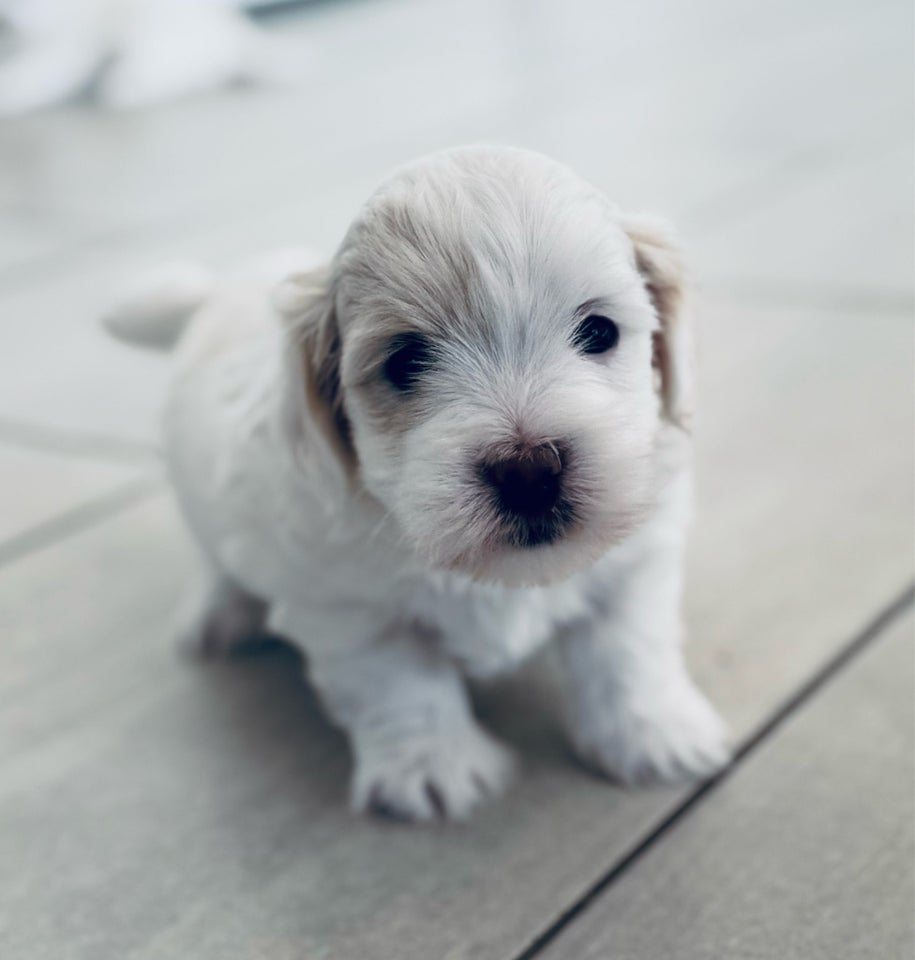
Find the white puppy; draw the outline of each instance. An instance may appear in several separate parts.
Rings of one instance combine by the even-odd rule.
[[[561,165],[528,151],[479,147],[443,152],[402,168],[369,199],[328,268],[296,273],[285,255],[271,258],[230,282],[212,284],[200,270],[177,268],[126,300],[107,320],[118,335],[163,347],[178,339],[177,370],[165,418],[165,452],[179,502],[207,560],[207,581],[183,628],[195,643],[225,647],[265,624],[306,650],[310,676],[332,717],[349,735],[354,755],[352,805],[419,819],[464,817],[482,799],[503,789],[512,766],[509,752],[478,725],[468,703],[463,676],[491,676],[513,666],[549,641],[558,646],[571,740],[584,761],[609,777],[631,782],[710,775],[726,758],[722,724],[687,674],[681,652],[681,571],[689,495],[690,346],[680,263],[664,229],[651,219],[623,217],[598,191]]]

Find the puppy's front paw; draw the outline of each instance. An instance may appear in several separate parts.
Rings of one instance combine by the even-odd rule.
[[[372,812],[407,820],[426,821],[441,819],[464,820],[479,803],[504,791],[512,777],[514,762],[511,752],[475,725],[462,730],[407,735],[399,739],[382,741],[372,738],[356,738],[354,742],[356,761],[352,790],[352,806],[356,812]]]
[[[586,765],[613,779],[632,784],[672,783],[709,777],[726,764],[729,758],[725,726],[704,695],[688,680],[650,690],[638,690],[626,695],[610,696],[601,703],[580,704],[572,725],[572,739],[579,756]]]

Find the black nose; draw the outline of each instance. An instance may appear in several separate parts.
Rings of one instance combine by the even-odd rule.
[[[534,447],[521,449],[511,457],[488,464],[485,468],[486,478],[496,491],[502,508],[506,512],[525,520],[535,520],[543,518],[551,513],[559,500],[563,462],[560,452],[553,444],[542,444]]]

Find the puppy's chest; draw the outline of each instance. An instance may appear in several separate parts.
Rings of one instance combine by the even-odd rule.
[[[470,676],[489,677],[511,670],[551,639],[562,624],[586,615],[588,607],[582,587],[573,582],[556,587],[516,589],[477,584],[444,575],[425,584],[409,598],[407,615],[432,628],[450,654]]]

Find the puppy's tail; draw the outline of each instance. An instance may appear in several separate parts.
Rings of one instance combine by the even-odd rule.
[[[109,332],[119,339],[136,346],[168,352],[175,346],[193,313],[206,301],[214,287],[214,276],[203,266],[188,262],[175,262],[163,265],[139,278],[119,296],[101,318],[103,324]]]

